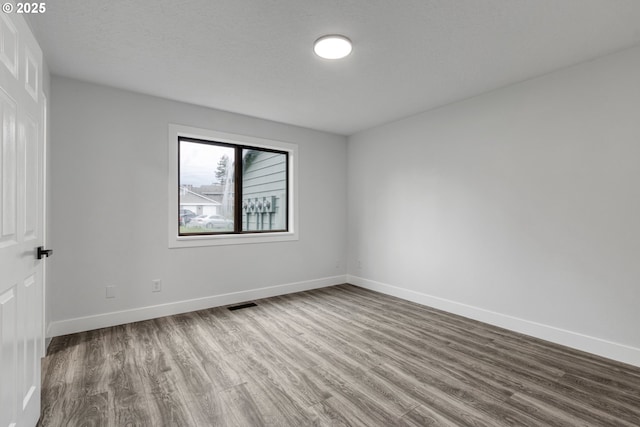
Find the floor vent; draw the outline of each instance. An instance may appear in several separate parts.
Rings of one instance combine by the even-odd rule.
[[[229,310],[233,311],[246,308],[253,307],[257,306],[258,305],[252,302],[251,303],[247,303],[228,307]]]

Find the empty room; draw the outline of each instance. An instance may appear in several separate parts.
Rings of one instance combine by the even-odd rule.
[[[142,426],[640,426],[640,1],[631,0],[342,0],[138,0],[54,0],[26,3],[4,1],[0,26],[0,427]]]

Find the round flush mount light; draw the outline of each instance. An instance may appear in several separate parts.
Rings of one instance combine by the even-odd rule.
[[[349,55],[352,50],[352,46],[351,42],[347,37],[340,35],[326,35],[317,39],[314,44],[314,50],[315,54],[322,58],[329,59],[340,59]]]

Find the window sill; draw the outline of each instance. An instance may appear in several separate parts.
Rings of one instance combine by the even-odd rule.
[[[219,246],[228,245],[247,244],[266,243],[290,241],[294,241],[298,240],[298,234],[295,232],[275,232],[273,233],[237,234],[194,236],[175,236],[169,240],[169,248],[201,247],[206,246]]]

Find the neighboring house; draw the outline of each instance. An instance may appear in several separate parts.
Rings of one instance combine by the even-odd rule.
[[[221,203],[210,198],[195,192],[185,186],[180,186],[180,197],[179,199],[180,209],[190,210],[197,215],[219,215]]]
[[[224,185],[216,184],[212,184],[210,185],[202,185],[197,188],[193,188],[193,192],[194,191],[218,202],[222,202],[224,194]]]
[[[286,228],[287,201],[287,191],[286,182],[287,170],[286,155],[276,153],[248,150],[243,159],[243,199],[242,203],[243,209],[243,215],[242,219],[245,230],[277,230]]]

